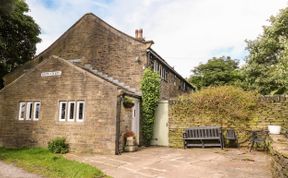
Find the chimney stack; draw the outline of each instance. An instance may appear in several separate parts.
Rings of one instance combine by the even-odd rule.
[[[135,32],[135,38],[138,40],[143,41],[144,40],[143,35],[143,29],[136,29]]]

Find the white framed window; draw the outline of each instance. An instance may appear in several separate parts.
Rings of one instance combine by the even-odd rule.
[[[40,116],[40,106],[41,106],[40,102],[34,102],[33,118],[33,120],[39,120]]]
[[[67,109],[67,102],[60,102],[59,107],[59,121],[66,121]]]
[[[18,119],[20,120],[24,120],[25,118],[26,107],[26,103],[24,102],[20,102],[19,105],[19,114]]]
[[[158,72],[158,62],[156,60],[154,63],[154,72]]]
[[[84,115],[85,111],[85,102],[83,101],[78,101],[77,104],[77,110],[76,114],[77,112],[76,121],[79,122],[83,122],[85,117],[85,113]]]
[[[32,120],[33,108],[33,102],[27,102],[26,105],[26,118],[24,119],[28,120]]]
[[[161,79],[162,77],[162,70],[163,68],[160,64],[159,67],[159,73]]]
[[[75,118],[76,110],[76,102],[70,102],[72,101],[68,102],[68,111],[67,115],[68,117],[67,116],[67,121],[74,122]]]

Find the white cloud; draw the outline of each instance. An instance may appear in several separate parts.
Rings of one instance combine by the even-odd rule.
[[[79,18],[85,13],[91,11],[98,16],[120,30],[134,36],[134,30],[140,27],[144,29],[144,36],[148,39],[154,40],[155,44],[153,48],[173,66],[174,66],[179,73],[187,77],[190,73],[190,70],[201,62],[205,63],[210,57],[214,56],[229,55],[235,58],[243,58],[245,45],[244,39],[255,39],[262,31],[262,26],[268,24],[267,20],[269,16],[277,14],[279,9],[285,8],[287,4],[286,0],[201,0],[115,0],[111,2],[105,3],[105,0],[64,0],[58,1],[57,8],[47,8],[38,0],[28,0],[32,15],[43,30],[44,34],[40,37],[44,40],[38,47],[38,52],[42,51],[74,23]]]

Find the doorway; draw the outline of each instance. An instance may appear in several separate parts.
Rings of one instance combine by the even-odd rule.
[[[132,131],[135,133],[136,139],[137,144],[139,144],[139,140],[140,128],[140,103],[139,99],[134,99],[134,105],[132,109],[132,124],[131,122],[132,127]]]
[[[162,100],[158,102],[158,106],[156,110],[155,117],[154,125],[153,130],[153,137],[151,143],[152,145],[163,146],[169,146],[169,139],[168,134],[169,136],[168,110],[168,100]]]

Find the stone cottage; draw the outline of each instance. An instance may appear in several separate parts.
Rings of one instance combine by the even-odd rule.
[[[150,67],[161,75],[161,99],[168,99],[195,89],[180,75],[158,54],[151,47],[154,41],[145,41],[142,29],[135,31],[135,38],[125,34],[114,28],[93,14],[87,13],[49,47],[32,60],[21,66],[3,78],[5,87],[0,92],[0,146],[12,147],[35,146],[47,146],[47,142],[58,136],[65,137],[70,145],[71,151],[83,152],[119,154],[123,147],[123,134],[129,129],[136,133],[137,141],[141,143],[140,118],[140,107],[141,97],[140,84],[145,68]],[[123,103],[123,98],[128,96],[134,100],[134,108],[124,108]]]

